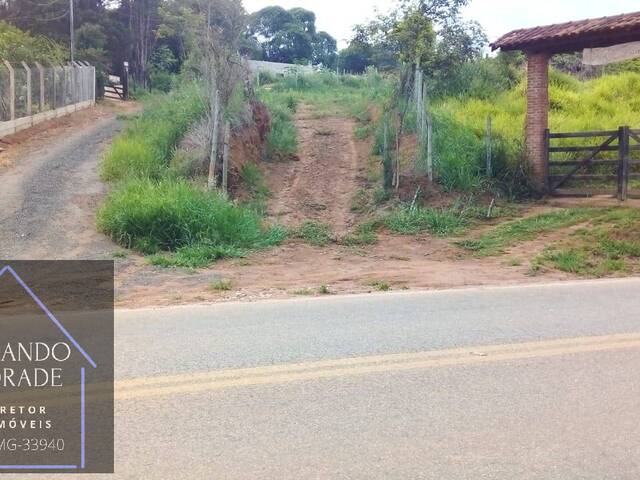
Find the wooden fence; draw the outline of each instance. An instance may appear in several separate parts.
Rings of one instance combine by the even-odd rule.
[[[629,197],[640,197],[640,181],[636,189],[632,181],[640,179],[640,130],[634,130],[626,125],[614,131],[602,131],[559,133],[546,132],[546,148],[548,169],[548,188],[550,193],[554,195],[587,196],[612,194],[621,200],[625,200]],[[581,140],[592,145],[576,145]]]
[[[5,61],[0,63],[0,138],[30,127],[40,122],[62,116],[93,105],[96,97],[95,68],[87,63],[79,62],[62,66],[57,65],[45,67],[38,63],[31,65],[25,63],[13,64]]]

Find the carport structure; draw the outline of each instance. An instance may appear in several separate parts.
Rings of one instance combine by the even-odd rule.
[[[620,15],[517,30],[510,32],[491,44],[492,50],[500,49],[505,51],[519,50],[525,52],[527,59],[527,74],[528,86],[527,90],[526,137],[527,155],[536,185],[542,193],[549,190],[548,177],[549,168],[547,139],[549,107],[549,61],[552,55],[623,45],[628,51],[637,48],[631,43],[640,41],[640,12]]]

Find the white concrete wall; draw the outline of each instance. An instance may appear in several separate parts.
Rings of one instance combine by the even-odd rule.
[[[19,131],[30,128],[42,122],[70,114],[80,110],[88,108],[96,104],[94,100],[89,100],[87,101],[78,103],[59,108],[55,110],[50,110],[27,117],[20,118],[12,121],[0,122],[0,138],[16,133]]]
[[[294,73],[296,72],[304,74],[313,73],[314,71],[313,67],[309,65],[301,65],[262,61],[252,60],[248,61],[250,70],[255,74],[261,71],[266,71],[278,75],[278,74],[283,75]]]

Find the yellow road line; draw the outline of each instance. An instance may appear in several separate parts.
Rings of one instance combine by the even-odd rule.
[[[299,381],[394,372],[452,366],[474,365],[505,361],[552,357],[571,354],[590,353],[633,348],[640,348],[640,333],[575,338],[525,343],[459,348],[415,353],[382,355],[250,368],[222,370],[192,374],[163,376],[117,381],[115,387],[116,400],[123,400],[195,393],[238,387],[279,384]]]

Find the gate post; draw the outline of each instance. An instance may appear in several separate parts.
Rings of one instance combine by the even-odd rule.
[[[546,194],[547,175],[546,170],[544,146],[544,133],[548,126],[549,99],[548,82],[550,53],[527,52],[527,93],[526,134],[527,157],[535,185],[540,193]]]
[[[544,132],[544,158],[545,162],[544,173],[544,186],[545,192],[554,193],[549,190],[553,187],[550,181],[550,164],[549,166],[550,158],[550,135],[551,133],[548,127]]]
[[[628,131],[628,127],[622,126],[618,128],[618,153],[617,192],[618,200],[622,201],[626,200],[627,192],[627,175],[625,171],[628,165],[628,138],[629,140]]]
[[[630,128],[629,126],[623,126],[623,137],[624,139],[623,146],[622,179],[623,177],[622,190],[622,201],[627,200],[628,192],[629,172],[630,150],[630,136],[629,132]]]

